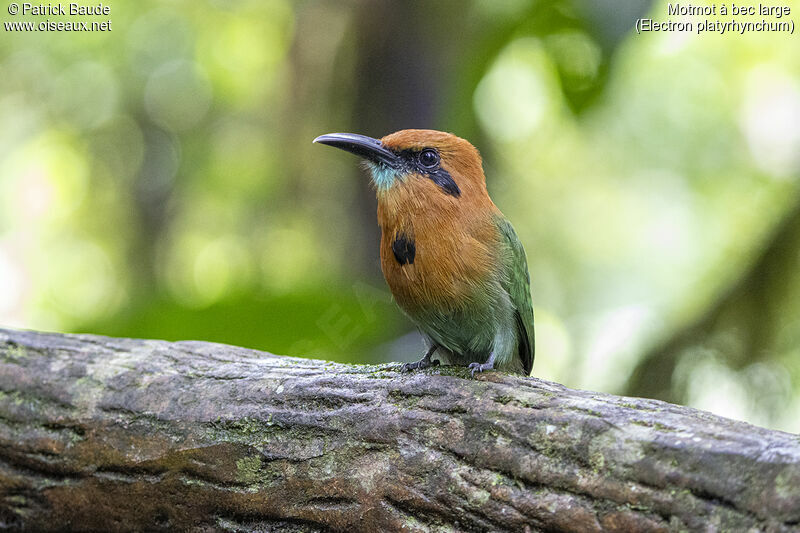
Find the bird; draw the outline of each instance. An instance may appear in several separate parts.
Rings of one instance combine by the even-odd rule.
[[[491,369],[530,376],[535,353],[534,318],[526,253],[513,227],[489,197],[480,153],[470,142],[453,134],[434,130],[406,129],[378,138],[352,133],[332,133],[319,136],[312,142],[342,149],[363,159],[377,195],[377,218],[381,231],[380,253],[381,269],[395,301],[421,332],[427,347],[421,360],[401,366],[404,371],[418,370],[439,364],[440,360],[468,367],[471,376]]]

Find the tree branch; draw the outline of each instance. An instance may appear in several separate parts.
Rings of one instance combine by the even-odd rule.
[[[800,437],[755,427],[677,405],[567,389],[558,384],[488,372],[471,381],[465,369],[446,367],[409,375],[398,374],[391,365],[355,366],[277,356],[246,349],[200,342],[169,342],[0,330],[0,521],[2,527],[32,531],[64,530],[293,531],[480,530],[618,531],[689,530],[737,530],[797,531],[800,526]]]

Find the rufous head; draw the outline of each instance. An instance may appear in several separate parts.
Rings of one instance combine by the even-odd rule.
[[[486,188],[481,158],[476,148],[467,141],[449,133],[433,130],[408,129],[399,131],[378,139],[356,134],[344,133],[333,133],[317,137],[313,142],[334,146],[362,157],[366,162],[379,196],[397,186],[410,180],[430,180],[437,185],[439,193],[458,198],[465,192],[479,191],[485,194]]]

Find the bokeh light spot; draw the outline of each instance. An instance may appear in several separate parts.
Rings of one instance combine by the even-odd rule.
[[[197,124],[205,115],[208,110],[211,99],[211,89],[208,79],[196,63],[179,60],[164,64],[150,76],[145,91],[145,107],[153,121],[166,128],[173,131],[183,131]]]
[[[759,65],[751,70],[748,76],[745,98],[741,113],[741,125],[751,152],[757,164],[775,178],[796,178],[800,170],[800,85],[780,70],[766,65]]]
[[[543,51],[538,40],[531,38],[526,38],[512,43],[501,55],[478,85],[474,97],[474,104],[477,115],[483,127],[498,139],[508,141],[524,138],[536,130],[544,116],[558,101],[554,94],[557,87],[557,81],[552,64]]]
[[[112,116],[116,109],[118,98],[118,89],[116,79],[108,67],[102,63],[86,61],[70,66],[57,78],[54,94],[54,103],[61,113],[74,125],[85,128],[94,128],[100,126]]]

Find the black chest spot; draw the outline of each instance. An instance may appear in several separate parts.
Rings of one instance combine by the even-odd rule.
[[[414,240],[410,237],[403,233],[400,233],[395,236],[395,239],[392,243],[392,251],[397,261],[400,265],[413,264],[415,258],[416,248]]]

